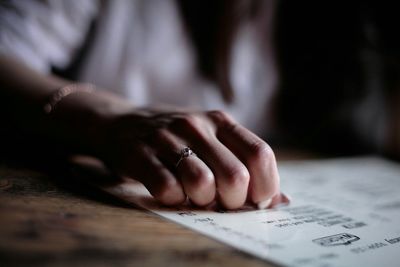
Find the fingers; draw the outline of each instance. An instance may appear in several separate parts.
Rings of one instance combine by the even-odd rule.
[[[226,209],[233,209],[241,207],[246,200],[249,181],[249,172],[241,161],[226,147],[216,138],[215,133],[216,126],[208,117],[203,114],[191,114],[187,116],[182,116],[172,125],[171,130],[180,137],[188,142],[198,156],[211,170],[214,175],[219,201]]]
[[[213,201],[218,190],[218,199],[225,208],[230,209],[240,208],[246,201],[250,179],[250,174],[246,167],[238,158],[234,153],[218,140],[215,135],[215,125],[200,116],[191,115],[177,121],[172,129],[159,129],[153,137],[152,145],[157,152],[157,155],[172,168],[175,169],[175,165],[179,158],[175,156],[185,146],[181,145],[188,142],[198,157],[192,156],[183,159],[177,167],[175,173],[183,185],[184,191],[194,203],[201,206],[206,205]],[[177,129],[181,129],[184,131],[176,131]],[[174,134],[170,131],[175,130]]]
[[[177,134],[188,140],[195,151],[202,160],[207,164],[214,174],[219,196],[219,200],[224,207],[230,209],[240,208],[245,202],[247,197],[250,180],[249,170],[237,156],[237,153],[220,142],[216,136],[217,129],[223,125],[222,121],[227,124],[228,119],[224,119],[226,113],[218,112],[210,112],[204,117],[192,115],[180,120],[175,124],[176,128],[174,130],[178,129]],[[238,144],[241,149],[245,149],[242,144]]]
[[[233,209],[241,207],[245,203],[247,194],[250,176],[248,171],[242,162],[226,147],[215,138],[210,137],[209,139],[200,139],[192,145],[195,151],[204,162],[208,165],[215,177],[215,182],[217,187],[217,191],[219,195],[219,200],[224,207],[228,209]]]
[[[177,168],[177,175],[180,179],[183,185],[185,192],[191,201],[195,204],[199,206],[205,206],[211,203],[215,199],[216,193],[216,187],[214,175],[204,162],[194,155],[185,159],[181,162]]]
[[[180,155],[181,151],[185,146],[183,141],[179,139],[166,129],[160,129],[154,137],[153,142],[154,148],[160,158],[162,158],[165,163],[175,170],[175,174],[177,178],[181,183],[184,191],[190,200],[195,204],[199,206],[205,206],[211,203],[215,199],[216,191],[216,186],[213,173],[210,169],[201,159],[194,155],[184,158],[180,161]],[[178,167],[175,165],[179,161]]]
[[[231,150],[246,166],[250,174],[250,181],[248,194],[251,201],[256,204],[267,201],[271,201],[272,198],[279,193],[279,176],[276,162],[274,154],[271,148],[260,138],[242,126],[234,123],[232,119],[223,113],[215,112],[210,114],[219,126],[217,130],[217,136],[221,142]]]
[[[128,166],[123,167],[126,171],[125,175],[136,179],[143,183],[153,197],[165,205],[177,205],[182,203],[187,199],[180,183],[164,164],[159,160],[149,148],[142,145],[138,145],[127,162]]]
[[[206,113],[184,113],[164,114],[165,121],[160,128],[154,122],[145,129],[150,130],[150,136],[145,132],[140,136],[140,145],[134,144],[134,149],[127,149],[130,154],[126,153],[131,166],[124,166],[125,170],[129,168],[128,175],[141,181],[148,189],[152,195],[162,203],[168,205],[178,204],[184,201],[187,196],[195,204],[201,206],[209,205],[216,197],[225,208],[230,209],[240,208],[248,199],[257,204],[261,202],[268,203],[276,202],[279,191],[279,177],[274,154],[269,146],[265,142],[245,128],[237,124],[223,112],[210,112]],[[188,146],[198,155],[185,157],[180,161],[181,150]],[[159,117],[152,117],[153,121]]]

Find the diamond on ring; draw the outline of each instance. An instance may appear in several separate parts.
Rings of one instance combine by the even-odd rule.
[[[188,147],[186,147],[182,149],[180,153],[180,157],[177,163],[176,162],[176,167],[178,167],[178,166],[183,159],[188,157],[192,155],[197,155]]]

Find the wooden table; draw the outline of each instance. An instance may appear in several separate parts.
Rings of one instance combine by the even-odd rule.
[[[48,175],[40,171],[2,165],[0,169],[0,266],[166,266],[266,266],[273,266],[265,262],[251,256],[147,212],[122,203],[98,191],[89,189],[78,183],[68,181],[68,176],[61,182],[54,178],[57,174]]]

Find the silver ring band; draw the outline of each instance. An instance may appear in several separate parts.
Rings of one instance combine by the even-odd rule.
[[[194,155],[192,156],[196,156],[196,154],[188,147],[186,147],[182,149],[180,153],[180,157],[175,166],[177,168],[183,159],[187,158],[188,157]]]

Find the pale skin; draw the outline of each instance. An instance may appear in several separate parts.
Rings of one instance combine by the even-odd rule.
[[[176,109],[166,110],[135,107],[134,103],[129,102],[122,98],[100,90],[93,92],[79,92],[68,95],[60,101],[50,115],[45,114],[42,109],[48,98],[60,88],[73,82],[56,77],[43,75],[36,72],[17,60],[4,56],[0,56],[0,83],[2,88],[1,99],[12,103],[16,123],[20,125],[28,132],[44,135],[68,144],[72,144],[74,150],[70,153],[83,152],[94,156],[105,162],[108,167],[119,175],[140,181],[159,202],[165,205],[178,205],[188,198],[194,205],[205,206],[216,201],[229,210],[239,208],[247,201],[254,204],[265,203],[272,205],[285,200],[279,189],[279,176],[274,152],[266,142],[238,123],[229,115],[221,111],[184,111]],[[181,150],[185,147],[189,147],[197,154],[184,159],[176,166]]]

